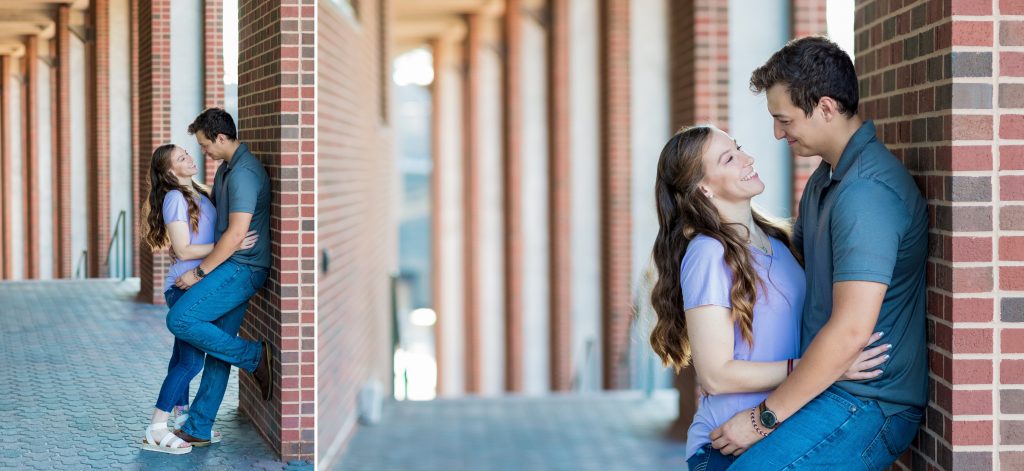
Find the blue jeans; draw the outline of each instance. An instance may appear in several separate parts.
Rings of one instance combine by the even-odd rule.
[[[719,471],[726,470],[737,458],[731,455],[724,455],[712,447],[710,443],[698,449],[687,461],[689,471]]]
[[[269,272],[265,269],[254,267],[228,260],[219,266],[198,283],[186,291],[171,309],[167,318],[167,326],[175,336],[207,353],[202,379],[190,410],[189,418],[182,428],[188,434],[201,439],[210,439],[213,423],[224,396],[232,365],[251,373],[257,368],[262,354],[261,342],[246,340],[236,336],[242,323],[250,299],[265,283]]]
[[[778,427],[779,428],[740,456],[729,470],[827,469],[831,471],[854,470],[884,470],[894,462],[909,446],[916,434],[922,418],[922,409],[914,407],[888,417],[884,415],[877,402],[858,398],[833,385]]]
[[[162,384],[155,407],[165,412],[171,412],[174,406],[187,406],[189,402],[189,385],[192,379],[202,370],[205,355],[202,351],[175,337],[171,358],[169,362],[167,375]],[[173,307],[185,291],[173,286],[164,293],[165,300],[168,307]]]

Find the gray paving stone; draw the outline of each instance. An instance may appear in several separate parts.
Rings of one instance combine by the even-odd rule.
[[[393,401],[386,404],[381,422],[376,426],[360,426],[335,470],[470,471],[486,470],[501,471],[635,471],[685,469],[685,444],[667,439],[664,434],[677,412],[677,395],[666,390],[646,399],[640,392],[624,392],[578,395],[555,395],[540,397],[520,397],[445,399],[427,402]]]
[[[121,282],[114,280],[81,280],[0,282],[0,417],[6,417],[0,448],[0,469],[76,470],[80,469],[175,470],[218,470],[251,469],[312,471],[311,463],[290,466],[282,462],[245,417],[238,413],[237,369],[233,374],[215,427],[225,435],[222,443],[177,456],[142,451],[139,446],[170,357],[173,338],[164,325],[166,307],[137,303],[138,279]],[[199,387],[198,375],[190,387],[193,395]],[[69,435],[83,438],[69,442]]]

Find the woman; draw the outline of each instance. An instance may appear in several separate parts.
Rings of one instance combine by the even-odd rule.
[[[181,274],[196,267],[213,250],[216,210],[209,198],[209,190],[192,178],[198,173],[194,159],[182,148],[169,143],[156,149],[151,157],[150,190],[144,210],[146,229],[145,240],[154,251],[162,249],[169,242],[175,258],[165,278],[164,294],[168,307],[172,306],[186,292],[173,285]],[[179,427],[187,420],[189,383],[202,370],[205,358],[204,352],[176,338],[167,374],[161,388],[151,421],[142,444],[142,449],[173,454],[183,454],[191,451],[191,444],[179,438],[168,428],[167,423],[173,417],[175,426]],[[251,232],[236,250],[251,248],[258,238]],[[211,442],[219,442],[220,434],[214,431]],[[163,209],[158,213],[152,209],[158,207]]]
[[[687,437],[687,461],[691,470],[726,469],[735,457],[723,455],[711,447],[709,433],[741,410],[752,409],[786,378],[798,360],[800,323],[805,291],[804,273],[785,227],[752,208],[751,200],[765,188],[753,166],[755,160],[724,132],[711,126],[694,126],[680,131],[668,141],[660,156],[655,190],[660,229],[652,252],[659,276],[651,297],[658,319],[651,336],[652,347],[665,363],[678,370],[692,361],[703,393]],[[864,351],[843,377],[844,381],[877,377],[881,370],[867,371],[882,363],[887,344]],[[881,334],[874,334],[868,343],[876,341]]]

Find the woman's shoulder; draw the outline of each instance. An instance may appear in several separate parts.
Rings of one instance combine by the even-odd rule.
[[[166,210],[168,208],[186,204],[186,200],[185,197],[181,191],[177,189],[172,189],[165,194],[163,201],[163,206]]]
[[[687,247],[686,256],[690,254],[723,258],[725,249],[723,244],[719,240],[704,234],[697,234],[690,242]]]

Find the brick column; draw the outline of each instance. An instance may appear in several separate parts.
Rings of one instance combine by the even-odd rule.
[[[606,389],[620,389],[628,386],[628,366],[629,328],[633,310],[630,285],[631,260],[630,255],[631,214],[630,203],[630,73],[629,0],[602,0],[600,8],[600,40],[601,60],[599,73],[601,86],[601,237],[601,276],[603,355],[603,384]]]
[[[672,133],[683,126],[701,123],[714,123],[727,131],[729,121],[728,108],[728,15],[727,3],[708,0],[698,0],[693,2],[674,2],[670,4],[671,24],[677,26],[670,28],[670,57]]]
[[[25,53],[22,63],[23,88],[22,103],[23,118],[22,135],[23,150],[22,173],[22,185],[24,194],[23,205],[23,221],[25,252],[24,279],[37,279],[39,275],[39,236],[38,207],[39,191],[38,178],[39,166],[38,157],[37,124],[38,112],[37,108],[38,86],[36,79],[38,64],[38,37],[33,35],[25,37]]]
[[[170,72],[171,0],[138,0],[138,5],[138,106],[139,148],[137,173],[138,191],[136,195],[140,209],[145,202],[149,187],[148,183],[152,150],[171,140],[170,122],[171,94]],[[136,252],[139,263],[137,275],[140,279],[140,300],[156,304],[164,303],[161,280],[169,268],[170,262],[165,250],[153,251],[139,237]],[[137,216],[135,221],[141,221]]]
[[[435,359],[437,367],[437,395],[443,394],[445,368],[443,350],[444,345],[443,324],[446,320],[443,302],[443,273],[442,212],[441,201],[442,191],[441,178],[443,145],[442,120],[443,105],[444,74],[439,73],[444,66],[449,47],[440,39],[432,39],[431,44],[434,78],[431,84],[431,157],[432,161],[431,182],[431,293],[433,308],[437,315],[434,331]]]
[[[0,154],[2,173],[2,201],[0,201],[0,212],[2,212],[2,237],[0,241],[2,248],[2,279],[9,279],[13,278],[13,228],[12,224],[14,195],[12,189],[12,182],[14,178],[12,174],[13,158],[12,154],[10,125],[12,118],[10,107],[13,82],[12,77],[14,57],[5,55],[0,58]]]
[[[463,91],[463,137],[463,168],[464,256],[463,260],[464,280],[464,304],[466,392],[478,394],[481,390],[480,305],[480,282],[479,255],[481,250],[478,224],[479,208],[479,177],[477,167],[480,158],[479,145],[480,138],[479,107],[481,64],[480,65],[482,16],[478,13],[466,16],[467,34],[465,41],[466,76]]]
[[[111,237],[110,204],[110,155],[109,38],[109,0],[90,0],[89,15],[94,36],[87,46],[87,115],[91,125],[87,135],[88,155],[88,191],[88,264],[90,277],[107,276],[106,256]]]
[[[239,136],[265,166],[271,178],[274,192],[271,213],[273,264],[267,284],[254,298],[242,329],[245,337],[268,339],[281,350],[274,360],[275,391],[272,401],[260,401],[257,386],[250,375],[240,378],[240,408],[251,417],[256,427],[285,460],[313,459],[315,438],[315,319],[316,273],[315,154],[316,140],[315,6],[286,6],[278,2],[243,0],[239,2]]]
[[[224,75],[223,44],[223,0],[204,0],[204,34],[203,38],[204,50],[208,52],[204,57],[204,108],[217,107],[223,108],[225,104]],[[204,159],[205,180],[207,185],[212,185],[219,162],[212,159]]]
[[[728,89],[726,85],[729,76],[728,61],[728,9],[726,3],[701,0],[694,2],[674,2],[669,5],[670,23],[678,26],[670,29],[671,123],[673,134],[679,127],[700,123],[714,123],[728,129]],[[679,393],[679,413],[670,433],[674,436],[684,436],[692,422],[698,400],[695,373],[691,367],[681,371],[674,383]]]
[[[53,216],[54,278],[67,278],[72,276],[71,231],[71,157],[70,138],[71,134],[70,99],[70,33],[69,27],[70,6],[61,4],[57,10],[56,28],[52,46],[56,63],[51,75],[54,86],[51,102],[54,110],[52,134],[53,138],[52,195],[54,207]]]
[[[523,270],[522,266],[521,187],[521,111],[522,17],[520,0],[506,0],[506,12],[503,17],[505,53],[503,64],[503,165],[504,216],[505,308],[506,364],[505,373],[506,390],[514,392],[521,391],[523,386],[522,297],[522,284]]]
[[[550,384],[553,391],[569,391],[572,386],[571,287],[571,203],[569,87],[569,0],[548,0],[550,19],[547,44],[548,76],[549,164],[548,168],[549,186],[549,227],[550,319]]]
[[[827,33],[826,10],[826,0],[791,0],[791,15],[792,37],[797,38],[815,35],[823,35]],[[807,180],[820,163],[820,157],[800,157],[792,156],[793,185],[792,204],[794,218],[799,210],[799,201],[803,193]]]
[[[856,64],[860,80],[862,116],[875,120],[879,136],[908,167],[928,201],[930,216],[930,255],[928,263],[927,325],[929,334],[930,394],[925,421],[910,451],[899,462],[905,469],[1020,469],[1024,464],[1024,422],[1019,417],[1024,411],[1024,327],[1024,237],[1024,118],[1020,118],[1024,92],[1024,3],[1007,1],[931,2],[903,6],[889,1],[857,1],[856,30]]]

